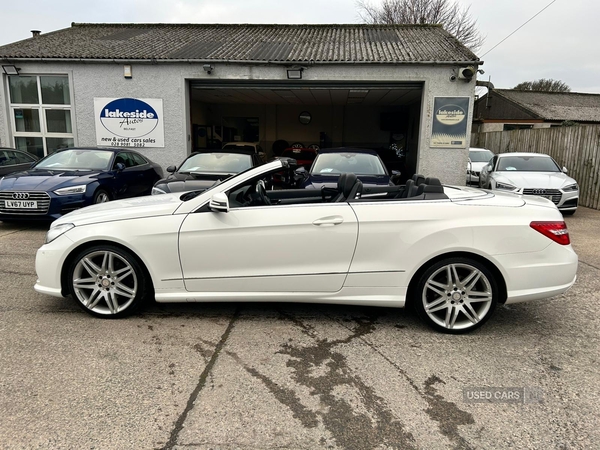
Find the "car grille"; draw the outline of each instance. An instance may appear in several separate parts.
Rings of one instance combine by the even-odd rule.
[[[562,198],[562,194],[559,190],[555,189],[547,189],[539,188],[531,189],[527,188],[523,190],[523,194],[527,195],[531,195],[542,196],[551,199],[553,203],[558,204]]]
[[[34,215],[47,214],[50,206],[50,197],[46,192],[22,191],[2,191],[0,194],[0,214],[23,215]],[[6,200],[14,200],[13,193],[28,194],[27,200],[37,201],[37,209],[20,209],[6,208]]]

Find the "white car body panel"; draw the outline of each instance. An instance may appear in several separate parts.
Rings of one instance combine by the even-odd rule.
[[[80,246],[99,241],[117,243],[138,255],[150,273],[157,302],[209,301],[280,301],[399,306],[404,305],[409,284],[419,269],[438,256],[456,252],[468,253],[487,260],[497,268],[506,284],[507,303],[544,298],[564,292],[574,283],[577,269],[577,256],[570,245],[559,245],[531,228],[531,221],[563,221],[561,214],[551,202],[540,198],[490,192],[472,188],[445,187],[448,199],[368,201],[260,206],[231,209],[227,212],[213,212],[205,208],[213,194],[224,192],[256,176],[281,167],[281,161],[274,161],[241,174],[187,201],[182,201],[180,193],[118,201],[83,209],[64,216],[53,224],[73,223],[75,227],[39,249],[36,260],[37,281],[35,289],[44,294],[62,296],[66,291],[61,284],[60,274],[67,257]]]

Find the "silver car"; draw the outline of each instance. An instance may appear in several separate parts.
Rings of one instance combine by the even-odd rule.
[[[479,176],[482,169],[491,159],[495,155],[490,150],[479,148],[469,148],[469,158],[467,166],[467,177],[466,181],[467,185],[473,184],[478,185],[479,183]]]
[[[572,178],[566,175],[567,171],[565,167],[561,168],[549,155],[534,153],[505,153],[503,154],[495,155],[489,163],[483,167],[479,179],[479,187],[527,195],[535,195],[547,198],[553,202],[564,215],[574,214],[578,206],[579,190],[577,182]]]

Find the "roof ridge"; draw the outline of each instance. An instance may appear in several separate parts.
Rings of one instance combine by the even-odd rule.
[[[497,88],[493,91],[509,92],[528,93],[543,94],[562,95],[573,95],[596,96],[600,96],[600,93],[580,92],[564,92],[542,91],[527,90],[511,89],[501,89]]]
[[[165,27],[252,27],[289,28],[310,27],[319,28],[338,27],[361,28],[367,27],[374,28],[439,28],[443,29],[443,24],[373,24],[351,23],[306,24],[272,24],[250,23],[127,23],[109,22],[99,23],[81,22],[83,23],[72,22],[70,27]]]

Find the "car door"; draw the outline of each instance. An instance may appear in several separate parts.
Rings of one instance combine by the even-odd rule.
[[[5,175],[13,172],[30,169],[31,164],[35,162],[35,159],[24,153],[17,152],[10,150],[4,150],[0,149],[0,175]]]
[[[116,188],[116,194],[117,198],[125,198],[134,197],[140,195],[143,189],[143,172],[139,170],[138,164],[137,164],[129,151],[123,151],[118,153],[115,158],[114,165]],[[117,170],[117,164],[122,163],[125,167],[123,170]]]
[[[347,203],[324,204],[277,205],[231,208],[228,212],[213,212],[203,207],[202,212],[190,213],[183,222],[180,232],[179,249],[186,290],[194,292],[334,292],[341,289],[348,271],[355,248],[358,232],[358,226],[355,214]],[[269,297],[256,297],[262,301]],[[294,298],[292,293],[285,298]]]
[[[160,178],[154,169],[154,167],[143,156],[139,154],[134,152],[129,152],[136,164],[135,168],[136,167],[142,174],[141,180],[139,186],[139,195],[149,195],[155,183]]]

